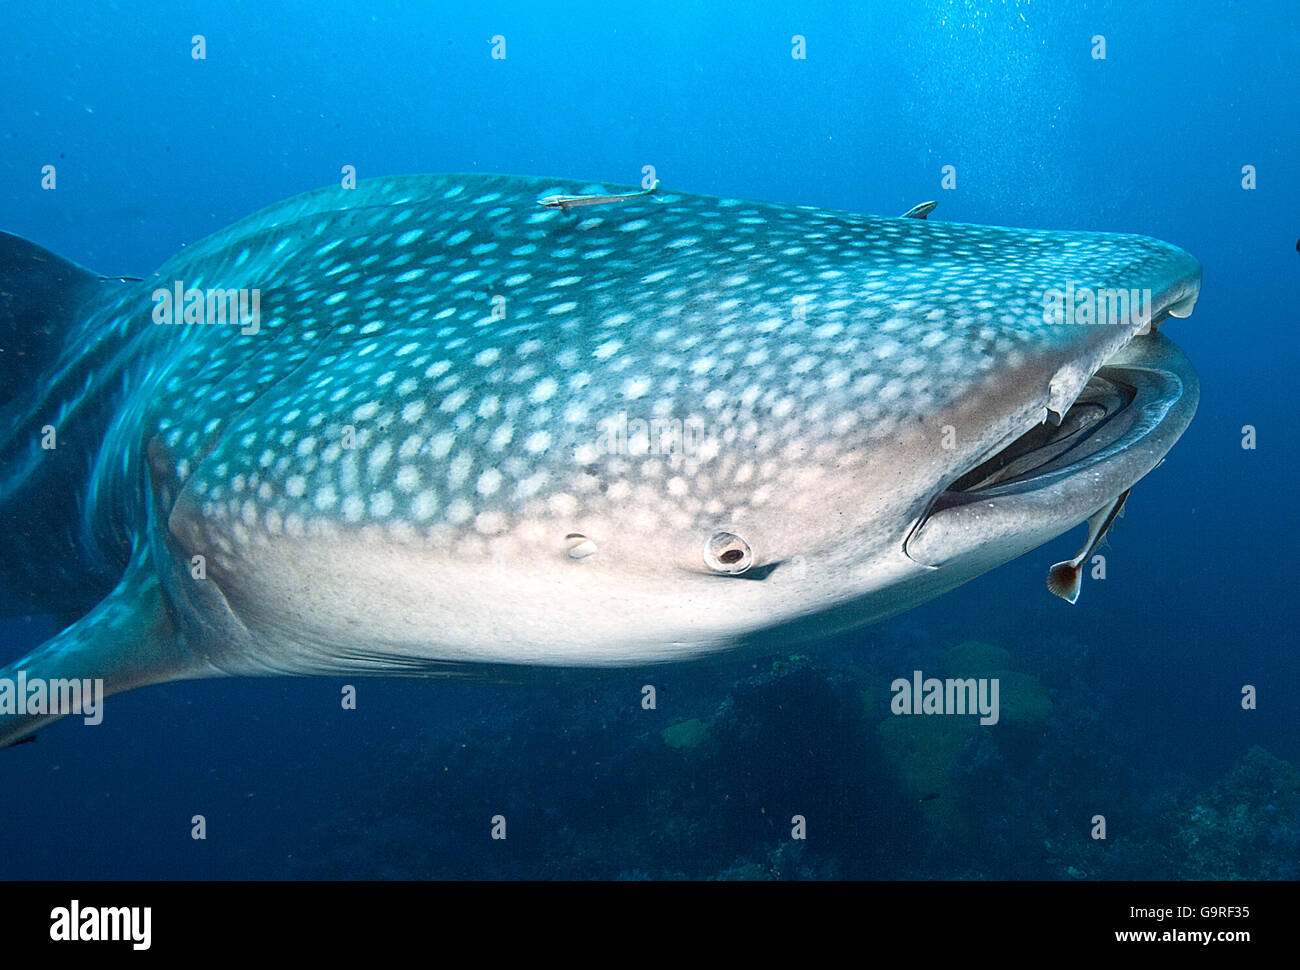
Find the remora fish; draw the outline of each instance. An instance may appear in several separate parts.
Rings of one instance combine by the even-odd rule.
[[[1081,588],[1083,563],[1089,560],[1105,538],[1109,528],[1116,518],[1122,515],[1129,491],[1124,491],[1111,503],[1097,512],[1089,521],[1089,533],[1082,549],[1073,559],[1057,563],[1049,569],[1047,583],[1049,591],[1073,604],[1077,601]]]
[[[1167,317],[1189,314],[1200,290],[1200,265],[1182,250],[1143,236],[994,228],[677,194],[588,209],[583,220],[536,204],[563,188],[535,177],[447,175],[387,178],[314,192],[274,205],[180,252],[147,281],[99,277],[12,235],[0,239],[2,599],[9,611],[85,615],[1,674],[0,678],[104,678],[106,693],[172,680],[223,675],[430,674],[483,669],[479,664],[618,665],[688,658],[742,644],[785,642],[894,615],[1014,558],[1105,509],[1159,462],[1192,419],[1199,388],[1189,360],[1155,328]],[[1074,323],[1043,309],[1059,291],[1150,291],[1139,325]],[[26,736],[51,715],[0,714],[0,744]],[[235,293],[260,294],[260,318],[251,322],[236,311]],[[212,323],[213,291],[231,307],[226,324]]]
[[[660,183],[656,180],[647,190],[614,195],[598,193],[575,195],[549,195],[538,200],[538,205],[548,208],[557,208],[567,212],[569,208],[621,203],[644,197],[655,195]]]

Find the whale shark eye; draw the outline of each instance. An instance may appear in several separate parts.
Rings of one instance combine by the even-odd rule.
[[[753,559],[751,548],[743,539],[731,533],[722,532],[714,535],[707,543],[704,552],[705,563],[713,570],[730,574],[739,574],[744,572],[751,566]]]

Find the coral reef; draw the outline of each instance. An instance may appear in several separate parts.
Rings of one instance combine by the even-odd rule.
[[[676,749],[689,749],[697,747],[708,737],[707,727],[696,717],[673,725],[661,731],[661,736],[668,747]]]
[[[1184,877],[1200,879],[1296,879],[1300,874],[1300,770],[1255,745],[1223,780],[1197,798],[1182,816],[1175,843],[1185,859]]]
[[[1216,784],[1193,781],[1185,764],[1146,749],[1141,732],[1145,709],[1135,716],[1122,691],[1099,692],[1098,654],[1074,643],[1020,655],[988,642],[966,641],[946,650],[909,626],[895,639],[874,643],[869,653],[848,645],[810,657],[796,654],[698,670],[692,677],[606,675],[510,690],[441,688],[457,712],[436,729],[380,752],[357,779],[360,809],[322,824],[295,857],[296,874],[315,877],[418,878],[830,879],[837,878],[1093,879],[1296,878],[1300,847],[1300,771],[1257,747]],[[999,679],[1001,716],[994,726],[968,716],[895,716],[890,713],[891,680],[917,668],[941,677]],[[659,677],[659,709],[641,708],[640,686]],[[1090,820],[1098,813],[1108,818],[1107,839],[1092,839]],[[491,840],[489,819],[506,818],[508,839]]]

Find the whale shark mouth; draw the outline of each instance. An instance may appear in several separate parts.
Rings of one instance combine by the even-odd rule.
[[[999,486],[1028,482],[1054,471],[1070,469],[1077,471],[1087,466],[1122,440],[1152,401],[1164,401],[1181,390],[1168,381],[1167,375],[1142,371],[1109,362],[1094,374],[1076,400],[1057,424],[1048,419],[954,481],[943,494],[973,493]]]
[[[903,543],[907,556],[923,565],[940,566],[999,536],[1057,534],[1097,512],[1153,469],[1193,419],[1200,388],[1192,364],[1173,342],[1155,332],[1134,338],[1095,373],[1058,423],[1043,422],[956,478],[936,496]]]

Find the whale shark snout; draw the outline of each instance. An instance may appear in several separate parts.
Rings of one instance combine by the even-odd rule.
[[[378,179],[349,191],[326,189],[278,204],[184,250],[145,282],[105,281],[68,264],[41,285],[68,294],[30,390],[14,390],[2,506],[10,510],[42,487],[77,525],[57,525],[61,566],[5,575],[13,600],[33,602],[49,587],[96,589],[109,576],[116,585],[80,620],[12,669],[53,676],[105,676],[109,692],[156,681],[228,674],[473,673],[487,664],[608,666],[684,659],[738,646],[818,636],[905,610],[1019,555],[1112,505],[1163,458],[1193,417],[1198,391],[1192,365],[1160,330],[1167,317],[1188,315],[1200,290],[1200,265],[1180,249],[1147,237],[975,226],[505,176],[450,175]],[[14,288],[55,257],[10,236],[0,248],[0,283]],[[96,430],[47,457],[34,443],[48,423]],[[242,326],[210,320],[211,292],[249,296],[229,312]],[[0,711],[0,741],[22,737],[42,720]],[[30,532],[9,550],[39,563],[41,544]]]

